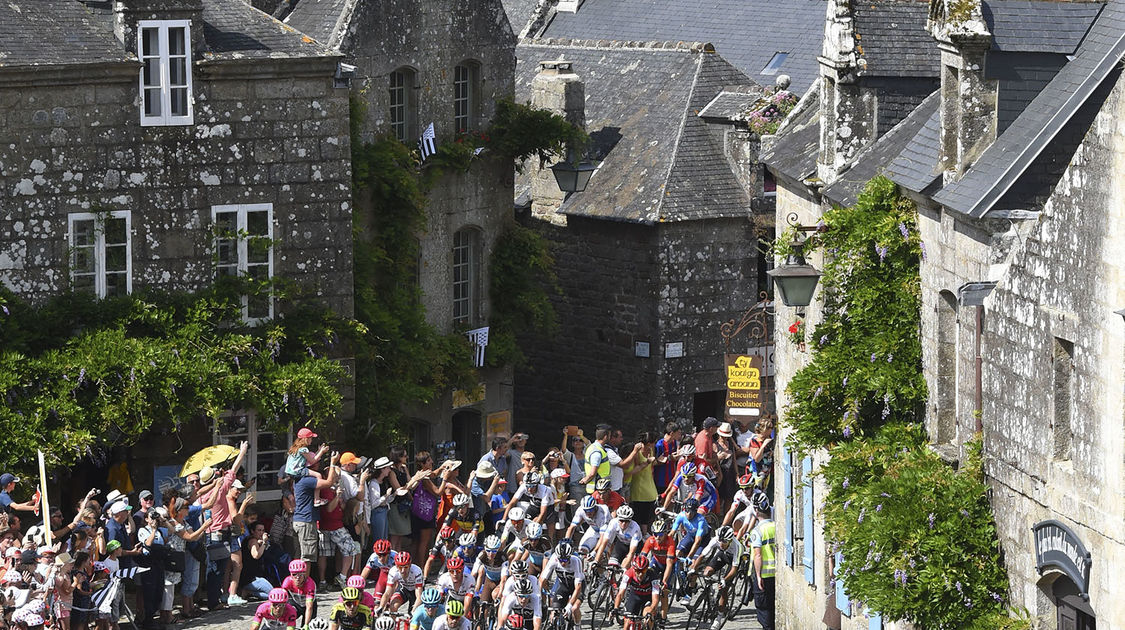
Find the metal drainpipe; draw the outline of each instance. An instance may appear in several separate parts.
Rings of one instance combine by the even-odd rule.
[[[983,305],[979,305],[975,307],[975,337],[974,341],[975,359],[975,398],[974,402],[975,410],[975,429],[977,433],[983,432],[982,411],[983,402],[982,381],[982,355],[981,350]]]

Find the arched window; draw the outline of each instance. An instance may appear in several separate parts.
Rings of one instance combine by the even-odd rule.
[[[936,442],[941,443],[950,443],[956,438],[957,416],[957,371],[958,366],[957,337],[957,298],[950,291],[942,291],[939,296],[937,307],[937,369],[936,380],[937,390],[935,398],[936,402]]]
[[[416,74],[414,70],[408,67],[401,67],[392,72],[389,77],[389,116],[392,130],[396,138],[404,142],[410,143],[417,140],[418,132],[417,127]]]
[[[459,133],[470,131],[477,128],[480,115],[479,98],[480,86],[480,64],[474,61],[466,60],[454,67],[454,119],[455,131]]]
[[[473,326],[478,323],[480,314],[480,279],[481,241],[480,230],[472,227],[465,227],[455,233],[453,247],[453,319],[455,324]]]

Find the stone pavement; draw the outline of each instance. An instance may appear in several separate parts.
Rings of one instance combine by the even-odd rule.
[[[169,630],[229,630],[248,629],[254,611],[261,602],[251,602],[247,604],[217,611],[213,613],[206,613],[203,617],[180,624],[169,626]],[[723,630],[762,630],[756,620],[752,603],[740,611],[736,617],[723,626]],[[686,623],[687,615],[681,606],[673,603],[667,630],[681,630]],[[326,616],[332,605],[340,597],[337,590],[318,594],[318,609],[321,617]],[[584,620],[582,630],[590,628],[586,622],[588,611],[584,606],[583,610]],[[122,628],[126,627],[123,623]]]

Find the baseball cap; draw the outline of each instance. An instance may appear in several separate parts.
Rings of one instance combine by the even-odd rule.
[[[297,438],[301,439],[304,438],[315,438],[319,436],[310,429],[306,428],[301,428],[297,434]]]
[[[146,489],[141,491],[138,495],[140,500],[147,500],[153,498],[153,493],[149,490]]]
[[[123,511],[131,510],[133,508],[123,501],[120,501],[113,504],[109,509],[109,515],[115,515]]]
[[[10,473],[5,473],[0,476],[0,486],[6,486],[13,482],[19,483],[20,479],[14,475]]]
[[[107,552],[112,552],[116,550],[121,548],[121,541],[114,539],[106,542],[106,548]]]
[[[719,427],[721,423],[715,417],[709,417],[704,420],[703,424],[703,428],[708,428]]]
[[[232,482],[231,487],[237,489],[244,489],[245,485],[238,479],[236,479]]]
[[[346,452],[341,455],[340,462],[341,465],[358,464],[362,462],[362,460],[352,452]]]

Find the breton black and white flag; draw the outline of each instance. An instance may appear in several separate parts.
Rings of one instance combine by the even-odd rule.
[[[432,121],[423,132],[419,144],[421,154],[423,161],[436,152],[436,137],[434,125]]]

